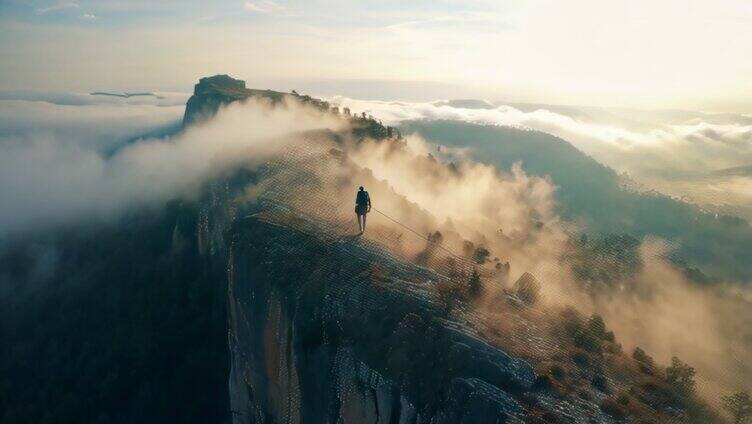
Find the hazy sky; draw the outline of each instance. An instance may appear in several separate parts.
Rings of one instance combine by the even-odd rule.
[[[675,108],[752,113],[752,2],[740,0],[619,0],[401,1],[384,0],[371,2],[310,0],[184,1],[163,0],[51,1],[0,0],[0,89],[76,91],[111,90],[188,90],[198,77],[223,72],[248,80],[249,86],[307,90],[319,94],[343,94],[357,97],[423,100],[450,97],[476,97],[505,100],[651,108]]]

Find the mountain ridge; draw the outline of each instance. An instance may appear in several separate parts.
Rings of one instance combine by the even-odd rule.
[[[297,156],[294,150],[259,167],[239,165],[205,181],[195,198],[172,200],[148,210],[133,210],[116,221],[97,224],[87,222],[59,231],[34,235],[0,251],[0,280],[12,290],[0,293],[0,331],[14,348],[0,350],[0,404],[3,422],[116,422],[185,421],[250,423],[299,422],[440,422],[535,422],[613,423],[626,416],[652,417],[662,422],[686,422],[695,399],[679,398],[654,363],[645,371],[623,351],[600,317],[585,318],[568,309],[548,320],[534,304],[536,287],[545,284],[529,275],[512,291],[497,290],[488,310],[478,310],[464,287],[474,281],[495,286],[503,283],[504,267],[479,258],[435,255],[443,237],[433,229],[417,257],[389,251],[404,241],[403,232],[370,228],[372,238],[352,236],[352,221],[341,222],[336,212],[342,196],[332,196],[355,179],[432,226],[429,214],[349,159],[342,139],[374,138],[396,152],[406,145],[399,135],[373,118],[332,109],[325,101],[308,102],[350,120],[351,130],[306,134],[307,147],[321,139],[332,143],[316,154]],[[249,91],[230,81],[230,87],[202,86],[191,109],[189,126],[208,119],[224,105],[273,91]],[[39,245],[61,253],[63,267],[39,274]],[[329,167],[344,171],[329,179],[315,172]],[[39,284],[47,284],[51,296],[37,296]],[[307,100],[307,96],[279,93],[287,98]],[[254,201],[248,201],[248,188],[254,188]]]

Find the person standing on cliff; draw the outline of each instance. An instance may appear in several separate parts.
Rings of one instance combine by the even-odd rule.
[[[356,201],[355,212],[357,216],[360,234],[364,233],[366,226],[366,215],[371,209],[371,201],[368,192],[364,190],[364,187],[360,186],[356,196]]]

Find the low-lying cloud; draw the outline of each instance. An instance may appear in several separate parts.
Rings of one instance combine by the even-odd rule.
[[[56,144],[106,150],[130,139],[180,122],[184,107],[178,105],[164,106],[149,104],[92,103],[79,105],[57,104],[41,101],[13,100],[0,100],[0,142],[3,147],[13,144],[32,142],[47,139]]]
[[[752,120],[742,115],[718,115],[684,112],[660,112],[650,113],[626,110],[526,105],[515,106],[473,102],[443,102],[421,103],[366,101],[338,97],[333,102],[359,112],[364,111],[394,125],[406,120],[435,119],[456,120],[482,124],[508,126],[545,132],[562,138],[596,159],[620,172],[625,172],[648,188],[657,189],[678,197],[686,196],[704,204],[731,202],[738,204],[738,197],[727,198],[716,190],[705,189],[712,181],[705,180],[715,171],[733,167],[752,165]],[[726,186],[726,180],[713,179],[712,184]],[[752,201],[752,197],[736,191],[745,200]],[[680,183],[691,180],[692,187]]]
[[[260,157],[274,147],[271,141],[292,132],[336,126],[337,124],[314,112],[291,104],[286,108],[271,108],[261,104],[235,104],[228,107],[215,119],[170,137],[140,139],[119,147],[111,157],[102,152],[125,138],[182,118],[183,106],[125,105],[120,104],[75,106],[13,100],[0,102],[0,195],[4,200],[0,215],[0,235],[88,217],[105,218],[113,216],[129,207],[137,207],[174,196],[187,194],[204,178],[237,159],[239,152]]]

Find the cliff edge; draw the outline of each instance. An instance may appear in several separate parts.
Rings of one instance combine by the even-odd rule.
[[[525,392],[531,389],[537,377],[531,366],[482,340],[470,327],[446,319],[431,284],[443,278],[424,268],[400,262],[354,237],[327,241],[315,235],[316,231],[302,231],[286,224],[283,217],[263,214],[241,220],[232,229],[228,271],[229,333],[231,363],[230,392],[233,423],[403,423],[426,422],[445,423],[470,422],[523,422]]]

